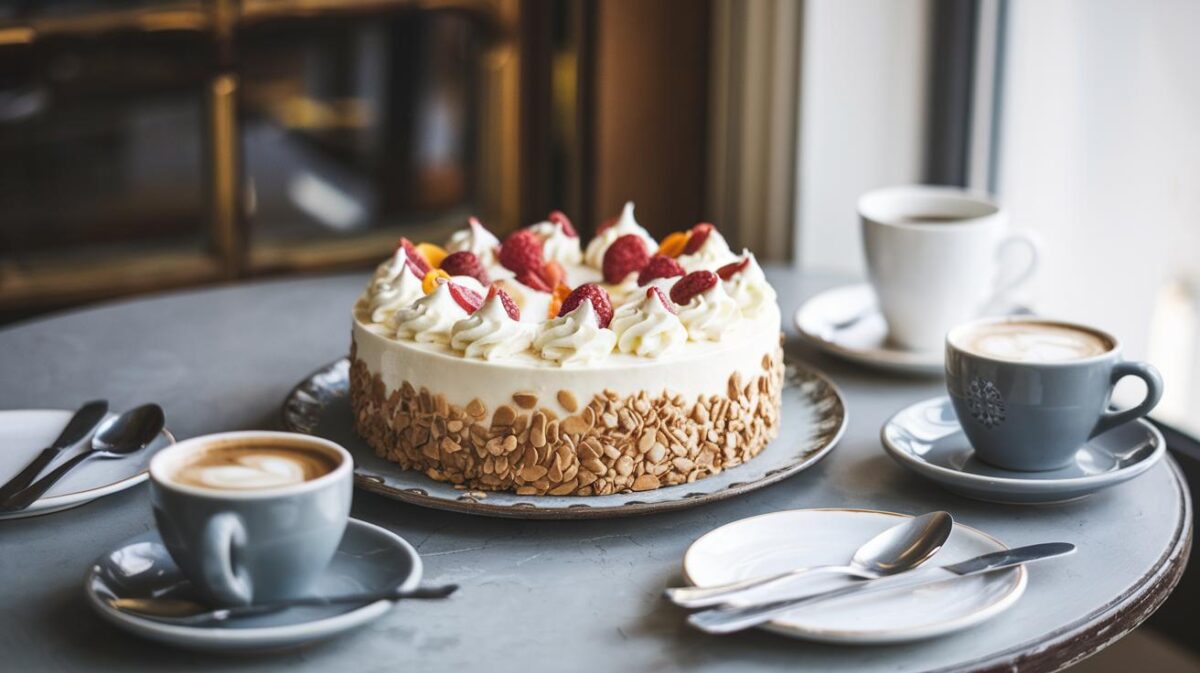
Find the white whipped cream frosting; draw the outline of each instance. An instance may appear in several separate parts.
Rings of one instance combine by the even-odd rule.
[[[410,307],[396,311],[393,317],[396,338],[409,339],[421,343],[449,344],[452,330],[455,323],[467,316],[466,312],[454,299],[450,294],[449,283],[441,283],[433,292],[419,299]]]
[[[687,329],[689,338],[694,341],[720,341],[731,329],[742,315],[737,303],[728,295],[719,279],[716,285],[695,296],[686,304],[679,307],[679,319]]]
[[[608,356],[613,350],[616,340],[616,334],[611,330],[600,327],[597,315],[591,301],[583,301],[577,308],[565,315],[546,322],[533,342],[533,349],[544,359],[557,362],[564,366],[585,365],[594,363]]]
[[[645,288],[639,287],[637,283],[638,272],[634,271],[629,273],[620,283],[615,284],[605,283],[601,283],[601,287],[604,288],[609,295],[614,307],[619,307],[627,302],[635,300],[645,293]]]
[[[677,315],[668,310],[659,298],[648,291],[644,291],[642,301],[631,301],[621,307],[616,311],[609,327],[617,336],[617,349],[623,353],[629,353],[644,357],[654,358],[676,351],[688,341],[688,333]]]
[[[489,272],[495,267],[500,267],[497,256],[500,240],[475,219],[471,218],[468,227],[452,234],[445,247],[448,253],[464,251],[472,252]]]
[[[407,254],[403,247],[398,246],[396,250],[390,258],[378,266],[373,280],[375,284],[391,282],[397,278],[404,272],[407,267]]]
[[[743,250],[743,258],[748,258],[749,262],[746,268],[739,272],[723,283],[725,290],[736,302],[743,316],[751,318],[757,317],[769,306],[776,302],[776,293],[767,281],[765,276],[754,255],[749,250]]]
[[[602,269],[605,253],[610,245],[618,238],[627,234],[635,234],[641,237],[646,243],[648,255],[652,255],[658,250],[658,244],[648,232],[638,224],[634,216],[634,202],[627,202],[617,222],[612,226],[602,232],[590,241],[586,249],[585,260],[588,266],[597,269]]]
[[[533,325],[513,320],[507,313],[498,294],[488,300],[472,315],[455,323],[452,328],[450,346],[470,358],[477,358],[490,361],[509,358],[528,349],[532,342],[536,329]]]
[[[387,323],[398,310],[410,307],[415,302],[425,296],[421,281],[410,269],[402,268],[398,276],[388,281],[381,280],[373,282],[368,292],[368,304],[371,314],[371,319],[374,323],[383,324]]]
[[[724,237],[714,228],[710,232],[703,244],[693,253],[679,256],[677,260],[687,273],[699,270],[707,270],[714,271],[721,266],[737,260],[737,256],[733,253]]]
[[[543,256],[546,261],[556,261],[565,267],[581,265],[583,259],[583,255],[580,238],[568,235],[561,224],[548,221],[544,221],[530,226],[529,228],[543,243]]]

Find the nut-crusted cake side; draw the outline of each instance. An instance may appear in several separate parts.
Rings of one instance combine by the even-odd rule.
[[[512,491],[525,495],[604,495],[618,492],[643,491],[687,482],[713,475],[755,457],[778,434],[783,380],[782,350],[763,356],[759,374],[745,379],[735,370],[729,378],[726,394],[687,399],[682,394],[640,392],[623,396],[610,389],[587,400],[577,400],[572,390],[559,390],[551,406],[542,405],[536,394],[515,389],[509,402],[490,409],[480,400],[449,400],[439,392],[405,382],[389,392],[380,375],[372,373],[351,345],[350,393],[357,431],[381,457],[463,488]],[[550,406],[568,410],[562,418]]]

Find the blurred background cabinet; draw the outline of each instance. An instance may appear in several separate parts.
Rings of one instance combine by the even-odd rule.
[[[539,220],[552,208],[566,209],[585,232],[631,197],[653,230],[688,227],[703,215],[708,47],[708,3],[678,0],[651,3],[529,0],[52,0],[0,4],[0,321],[101,298],[270,274],[364,266],[389,253],[399,235],[439,241],[474,213],[499,232]]]

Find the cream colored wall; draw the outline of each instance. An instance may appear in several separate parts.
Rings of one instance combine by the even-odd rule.
[[[800,110],[799,167],[796,186],[797,233],[794,243],[794,258],[807,270],[861,273],[863,268],[855,203],[861,193],[880,186],[920,181],[923,157],[930,4],[925,0],[806,0],[804,7]]]

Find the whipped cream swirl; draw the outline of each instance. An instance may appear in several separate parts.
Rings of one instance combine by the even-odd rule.
[[[689,338],[694,341],[719,341],[730,331],[740,316],[740,311],[736,302],[727,293],[718,279],[717,284],[692,298],[687,304],[679,307],[679,318],[688,331]]]
[[[408,267],[407,263],[408,257],[406,252],[403,247],[398,246],[396,250],[390,258],[378,266],[373,280],[376,285],[383,283],[391,282],[398,278]]]
[[[449,283],[441,283],[433,292],[419,299],[410,307],[396,311],[393,317],[396,338],[409,339],[421,343],[449,344],[451,331],[455,323],[466,317],[467,313],[450,294]]]
[[[565,266],[579,266],[583,260],[583,254],[579,237],[568,235],[561,224],[548,221],[544,221],[530,226],[529,228],[543,243],[543,256],[546,261],[556,261]]]
[[[635,300],[645,293],[645,289],[638,286],[637,282],[638,272],[635,271],[628,274],[621,282],[616,284],[602,283],[601,285],[608,293],[614,306],[619,307],[627,302]]]
[[[616,340],[616,335],[611,329],[600,328],[598,318],[591,301],[583,301],[577,308],[564,316],[556,318],[545,323],[540,334],[533,340],[533,349],[544,359],[558,362],[564,366],[586,365],[607,357],[613,350]]]
[[[484,266],[488,270],[499,266],[497,252],[500,245],[499,239],[484,227],[476,218],[471,217],[468,228],[460,230],[452,234],[445,247],[448,253],[463,251],[472,252]]]
[[[403,268],[395,279],[388,281],[377,281],[373,283],[368,295],[368,303],[371,319],[374,323],[381,324],[387,323],[398,310],[409,307],[415,302],[425,296],[422,285],[422,281],[409,269]]]
[[[653,358],[678,350],[688,339],[688,333],[677,315],[668,310],[654,292],[646,291],[641,301],[631,301],[617,310],[610,324],[610,328],[617,336],[617,349],[621,352],[634,354],[641,357]]]
[[[726,291],[736,302],[743,316],[751,318],[759,316],[766,307],[775,303],[776,299],[776,293],[767,281],[764,274],[755,257],[749,250],[743,250],[743,259],[749,259],[746,267],[732,276],[728,281],[724,281],[723,285]]]
[[[615,224],[602,232],[590,241],[586,249],[585,260],[588,265],[596,269],[602,269],[604,255],[610,245],[619,237],[628,234],[635,234],[641,237],[646,242],[648,254],[653,255],[659,247],[657,243],[644,228],[639,225],[634,217],[634,202],[627,202],[624,207],[621,216]]]
[[[488,300],[472,315],[455,323],[452,328],[450,345],[455,350],[463,353],[466,357],[493,360],[508,358],[527,349],[532,342],[536,329],[533,325],[513,320],[506,312],[499,296],[494,296]]]
[[[701,247],[693,253],[679,256],[677,260],[687,273],[699,270],[707,270],[714,271],[721,266],[737,260],[737,256],[733,253],[724,237],[714,228],[710,232]]]

